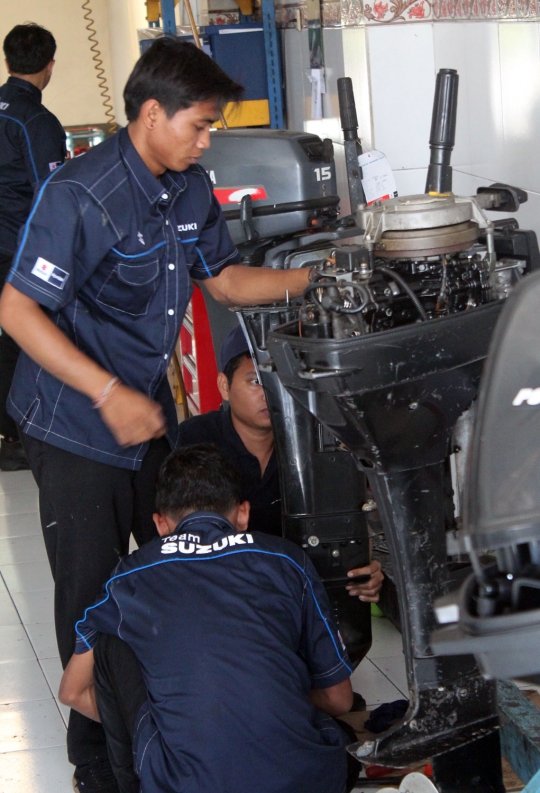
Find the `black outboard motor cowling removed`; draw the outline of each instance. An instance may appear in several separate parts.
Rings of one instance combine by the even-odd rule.
[[[485,210],[516,211],[527,195],[511,186],[496,184],[473,197],[461,198],[446,191],[398,198],[357,209],[355,229],[348,229],[348,238],[334,238],[311,248],[308,259],[292,251],[266,265],[287,267],[312,266],[312,282],[301,301],[240,310],[258,361],[274,424],[284,493],[284,534],[304,546],[325,576],[330,572],[332,558],[341,570],[350,569],[362,533],[361,508],[365,476],[377,505],[389,547],[399,598],[411,705],[403,721],[375,739],[348,748],[365,762],[402,767],[434,756],[434,779],[443,793],[473,789],[481,793],[503,793],[494,687],[481,675],[473,655],[435,657],[430,638],[436,624],[432,602],[456,586],[446,547],[449,458],[470,418],[488,348],[504,300],[521,278],[540,264],[535,234],[520,232],[515,221],[491,222]],[[439,139],[432,159],[448,189],[446,142]],[[324,459],[342,466],[342,477],[316,478],[317,464]],[[448,69],[439,80],[435,106],[440,108],[441,85],[458,78]],[[458,91],[445,89],[450,101],[456,102]],[[453,140],[454,128],[443,125]],[[455,119],[455,107],[445,111]]]

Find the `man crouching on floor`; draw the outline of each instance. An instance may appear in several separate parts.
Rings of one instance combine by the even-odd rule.
[[[122,793],[140,791],[170,793],[345,793],[347,776],[346,737],[333,717],[346,713],[352,704],[351,669],[322,584],[304,551],[284,538],[247,531],[250,503],[241,501],[241,479],[228,458],[214,446],[201,444],[176,450],[163,462],[158,483],[154,520],[160,536],[120,561],[96,604],[88,608],[83,619],[76,624],[77,646],[61,680],[60,701],[104,725],[112,767]]]

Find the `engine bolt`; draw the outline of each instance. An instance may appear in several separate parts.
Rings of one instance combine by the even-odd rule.
[[[387,308],[385,312],[388,317],[392,316],[393,312],[391,308]]]
[[[409,408],[410,410],[414,410],[418,409],[419,405],[419,403],[417,402],[413,402],[409,404]]]
[[[332,557],[337,558],[340,556],[340,551],[337,549],[336,549],[332,551]]]
[[[468,697],[469,693],[467,688],[461,688],[459,691],[459,696],[464,699]]]
[[[319,538],[315,535],[311,535],[308,539],[307,543],[308,541],[309,546],[314,547],[318,546],[319,542]]]

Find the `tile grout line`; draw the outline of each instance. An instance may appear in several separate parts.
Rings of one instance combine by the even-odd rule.
[[[371,661],[371,662],[383,676],[387,678],[387,679],[397,690],[397,691],[408,699],[409,697],[409,691],[405,694],[397,684],[385,673],[383,669],[382,669],[373,661]]]

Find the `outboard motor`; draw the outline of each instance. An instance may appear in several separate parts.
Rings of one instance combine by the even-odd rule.
[[[446,538],[456,527],[453,514],[448,517],[450,455],[457,452],[457,437],[466,438],[467,413],[476,398],[483,366],[504,299],[540,259],[535,235],[520,230],[513,219],[494,224],[485,211],[515,212],[527,197],[524,192],[500,183],[479,190],[475,197],[456,197],[451,192],[449,157],[455,129],[458,74],[448,70],[438,77],[432,133],[432,165],[426,194],[396,198],[369,206],[360,204],[348,233],[304,248],[281,246],[281,256],[266,255],[267,267],[312,267],[312,282],[301,300],[270,307],[253,307],[241,310],[258,362],[273,419],[283,484],[291,490],[284,503],[295,507],[284,521],[284,533],[318,556],[316,563],[324,573],[333,557],[346,570],[355,537],[361,536],[360,516],[366,479],[378,509],[389,548],[399,599],[411,705],[402,721],[375,739],[348,747],[359,758],[382,765],[407,766],[433,756],[434,780],[443,793],[473,789],[481,793],[503,793],[494,684],[484,679],[472,654],[435,657],[430,639],[436,624],[432,602],[456,587],[456,559],[447,557]],[[317,477],[317,453],[334,459],[347,472],[326,480]],[[333,515],[327,530],[317,515]],[[441,114],[453,123],[434,123]]]
[[[439,623],[445,626],[432,634],[432,646],[438,655],[474,654],[484,674],[494,679],[524,678],[537,683],[540,678],[540,318],[538,308],[540,297],[540,272],[520,283],[506,303],[490,345],[488,361],[480,392],[477,418],[471,454],[464,528],[458,535],[459,545],[470,554],[475,569],[458,591],[436,601],[436,612]],[[487,566],[480,555],[488,551],[494,555]]]

